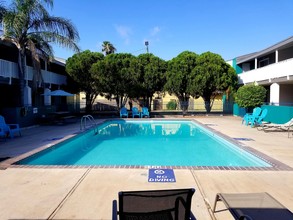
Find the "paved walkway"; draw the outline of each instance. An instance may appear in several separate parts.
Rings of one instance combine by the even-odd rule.
[[[192,211],[198,220],[207,220],[211,219],[226,220],[233,219],[229,212],[220,204],[218,209],[223,210],[213,215],[210,210],[213,204],[217,192],[268,192],[289,209],[293,212],[293,171],[262,171],[218,170],[174,169],[177,183],[148,183],[148,169],[80,168],[9,168],[0,170],[0,219],[111,219],[112,207],[112,200],[117,198],[118,191],[125,190],[139,190],[193,187],[196,191],[193,198]],[[293,168],[293,138],[288,138],[286,132],[265,132],[241,125],[241,119],[237,117],[213,117],[195,117],[198,121],[209,126],[213,129],[234,138],[250,138],[250,141],[239,141],[244,145],[257,150]],[[50,145],[76,134],[79,130],[79,124],[70,124],[62,126],[41,126],[23,130],[22,137],[0,141],[0,158],[7,157],[14,157],[44,145]],[[7,161],[3,161],[0,167],[5,168]]]

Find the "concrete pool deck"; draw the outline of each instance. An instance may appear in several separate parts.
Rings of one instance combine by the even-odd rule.
[[[9,167],[0,171],[0,219],[111,219],[112,209],[112,200],[117,199],[119,191],[130,190],[165,189],[192,187],[196,189],[192,203],[192,211],[198,220],[212,219],[225,220],[234,219],[220,202],[217,210],[223,210],[212,215],[210,209],[213,205],[216,194],[220,192],[232,193],[265,192],[269,193],[290,210],[293,211],[293,170],[287,170],[278,171],[222,170],[174,169],[176,183],[148,183],[148,169],[100,168],[25,168]],[[287,138],[288,132],[263,132],[256,129],[241,125],[241,118],[230,116],[211,116],[207,117],[196,117],[192,118],[232,138],[243,138],[240,142],[293,168],[293,138]],[[79,131],[79,123],[60,126],[41,126],[22,130],[22,136],[0,141],[0,158],[14,157],[44,145],[51,144],[55,142],[74,135]],[[3,160],[1,168],[6,166]],[[251,138],[249,142],[244,138]]]

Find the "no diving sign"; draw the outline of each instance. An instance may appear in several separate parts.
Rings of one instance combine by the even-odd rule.
[[[171,169],[149,169],[149,173],[148,182],[176,182],[175,175],[174,176],[174,171]]]

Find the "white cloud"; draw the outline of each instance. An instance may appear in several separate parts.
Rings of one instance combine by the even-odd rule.
[[[115,25],[115,28],[120,37],[124,39],[124,40],[127,45],[130,41],[130,36],[132,33],[132,29],[130,27],[121,25]]]
[[[161,28],[157,26],[156,26],[152,28],[150,32],[150,35],[153,36],[157,35],[161,30]]]

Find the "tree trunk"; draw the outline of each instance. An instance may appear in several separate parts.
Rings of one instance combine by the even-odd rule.
[[[86,110],[85,108],[86,114],[91,114],[92,112],[92,103],[91,94],[90,93],[86,93]]]
[[[19,103],[22,108],[24,105],[24,96],[25,78],[26,67],[25,64],[25,52],[20,49],[18,53],[18,60],[19,78],[19,86],[20,92]]]
[[[187,113],[188,108],[189,104],[189,97],[185,95],[180,97],[179,96],[180,106],[181,107],[183,116],[185,116]]]
[[[205,105],[205,108],[207,113],[210,113],[211,109],[211,104],[210,100],[206,100],[204,101]]]

